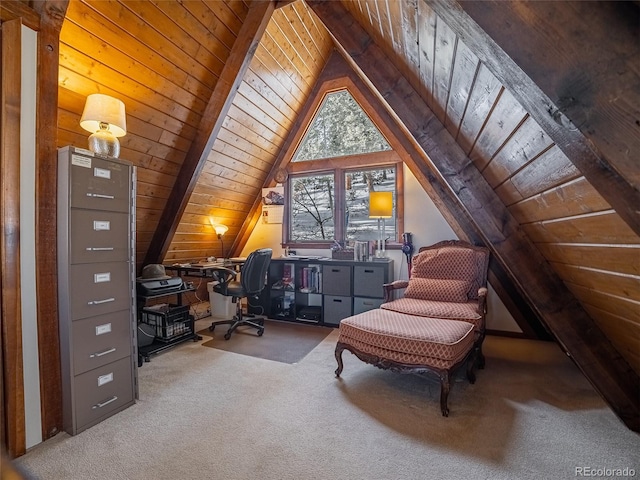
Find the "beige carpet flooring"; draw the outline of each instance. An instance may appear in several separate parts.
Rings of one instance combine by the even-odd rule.
[[[402,375],[377,369],[344,352],[345,367],[340,380],[333,373],[336,366],[333,351],[338,334],[335,330],[299,363],[287,364],[223,351],[189,342],[155,357],[139,370],[140,398],[137,404],[74,437],[63,433],[36,447],[15,462],[41,480],[256,479],[266,480],[525,479],[574,479],[577,467],[598,473],[598,469],[632,468],[640,476],[640,437],[626,428],[608,408],[577,369],[555,344],[494,337],[486,339],[487,369],[478,372],[476,385],[469,385],[462,374],[457,377],[450,393],[450,418],[440,416],[438,382],[415,375]],[[207,319],[198,322],[203,329]],[[603,475],[590,478],[614,478]]]

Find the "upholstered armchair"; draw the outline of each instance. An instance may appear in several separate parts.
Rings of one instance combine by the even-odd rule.
[[[380,308],[417,316],[444,319],[460,320],[473,324],[475,331],[478,367],[483,369],[485,361],[482,351],[482,344],[485,337],[487,305],[487,279],[489,256],[489,250],[485,247],[475,246],[463,241],[455,240],[448,240],[426,247],[422,247],[413,259],[410,280],[399,280],[385,285],[385,302]],[[405,289],[403,297],[398,295],[400,289]]]

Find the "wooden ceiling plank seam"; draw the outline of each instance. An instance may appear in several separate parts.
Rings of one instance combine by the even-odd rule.
[[[66,44],[61,43],[60,48],[61,61],[67,69],[72,70],[89,82],[102,85],[114,91],[127,92],[128,98],[144,99],[155,106],[162,106],[162,111],[183,123],[187,123],[197,127],[197,120],[193,120],[193,113],[198,110],[197,106],[198,102],[186,108],[180,101],[173,102],[168,89],[165,94],[153,89],[154,85],[149,86],[127,76],[100,60],[92,59]],[[180,95],[176,96],[180,99]]]
[[[444,22],[438,21],[436,23],[434,58],[433,93],[433,104],[431,108],[442,125],[446,124],[445,114],[450,89],[451,81],[457,46],[457,36]]]
[[[291,123],[287,117],[279,110],[272,105],[269,101],[264,101],[262,96],[250,86],[246,82],[242,82],[238,90],[238,95],[242,97],[246,104],[254,107],[253,110],[262,112],[262,123],[266,121],[275,125],[274,131],[288,130]],[[236,102],[240,103],[240,99]]]
[[[281,9],[276,12],[277,15],[282,17],[278,24],[280,29],[285,35],[291,41],[292,45],[297,45],[301,48],[295,48],[296,53],[309,72],[314,72],[321,68],[324,64],[322,58],[319,57],[320,67],[316,61],[316,57],[309,49],[307,42],[302,37],[298,29],[301,26],[300,21],[294,24],[294,20],[287,15],[288,10],[290,14],[293,9]],[[287,35],[285,28],[292,33],[296,40],[294,44],[291,35]]]
[[[229,158],[243,170],[249,168],[257,170],[265,174],[270,170],[271,163],[268,159],[271,155],[257,155],[250,152],[245,152],[230,144],[226,143],[221,140],[217,140],[212,149],[212,154],[215,152],[220,155]],[[211,154],[208,158],[208,161],[211,157]],[[264,159],[266,156],[267,160]]]
[[[287,91],[294,97],[304,97],[304,92],[297,86],[296,81],[295,74],[287,69],[287,64],[283,64],[282,59],[277,56],[278,50],[280,53],[282,58],[282,51],[276,49],[277,47],[272,38],[267,38],[266,34],[260,45],[260,47],[264,48],[265,57],[262,57],[264,61],[270,63],[273,68],[270,68],[271,73],[276,77]]]
[[[412,74],[416,79],[420,80],[420,59],[418,25],[419,10],[417,0],[405,0],[398,2],[400,8],[402,40],[401,39],[402,53],[403,57],[407,59],[407,63],[412,69]],[[419,81],[418,90],[424,98],[422,85]]]
[[[505,89],[498,99],[475,142],[473,147],[468,156],[478,166],[481,173],[488,161],[490,161],[500,150],[516,131],[525,121],[529,115],[511,93]]]
[[[319,63],[319,68],[323,68],[330,54],[332,43],[326,31],[320,31],[317,27],[308,8],[304,2],[296,2],[292,4],[291,13],[292,17],[295,14],[301,27],[304,28],[306,42],[308,46],[307,48],[311,54]]]
[[[121,5],[113,5],[109,2],[99,2],[91,2],[92,9],[107,19],[118,18],[113,23],[122,29],[122,36],[130,39],[131,44],[141,43],[147,48],[156,52],[190,76],[202,71],[201,65],[177,46],[171,42],[154,28],[150,28],[145,21],[130,10]],[[204,86],[210,89],[216,83],[217,78],[207,70],[207,75],[193,77]]]
[[[239,150],[248,153],[252,153],[259,158],[269,159],[277,154],[277,147],[272,144],[259,141],[259,139],[250,139],[248,135],[243,135],[244,127],[233,121],[226,123],[220,131],[219,138],[223,145],[227,144],[235,146]],[[222,145],[221,152],[225,148]],[[216,147],[216,143],[214,143],[214,150]]]
[[[466,113],[469,103],[470,95],[474,87],[480,67],[479,59],[475,55],[464,43],[458,39],[457,42],[457,52],[453,69],[453,76],[450,91],[455,93],[448,98],[448,102],[445,111],[446,127],[455,139],[457,139],[461,123]]]
[[[432,9],[424,2],[418,1],[418,23],[421,27],[418,30],[419,58],[419,70],[421,83],[425,87],[420,92],[429,107],[433,107],[434,103],[433,93],[434,91],[434,80],[436,37],[437,17]]]
[[[224,27],[227,35],[218,36],[212,31],[200,22],[198,18],[193,15],[189,9],[189,6],[201,5],[200,1],[177,2],[170,2],[153,0],[153,4],[169,18],[189,37],[197,40],[198,46],[194,58],[205,68],[216,76],[221,70],[229,54],[231,48],[226,45],[232,44],[236,37]],[[218,24],[213,24],[214,29]]]
[[[246,111],[237,104],[235,103],[229,107],[228,116],[232,119],[243,125],[251,131],[256,133],[258,138],[260,138],[264,141],[278,147],[283,139],[279,134],[275,132],[266,124]]]
[[[283,98],[276,93],[265,81],[259,74],[250,67],[245,76],[244,82],[254,90],[274,108],[281,112],[283,116],[291,122],[295,121],[296,112],[285,102]]]
[[[185,2],[181,2],[181,4],[191,17],[201,25],[210,41],[206,49],[223,62],[228,58],[231,48],[237,37],[237,32],[233,32],[216,16],[210,14],[210,11],[202,1],[189,1]],[[202,36],[191,30],[191,22],[187,22],[187,31],[198,38]],[[223,47],[225,52],[218,50]]]
[[[559,95],[555,96],[556,100],[562,103],[559,107],[516,63],[476,22],[467,12],[472,10],[476,19],[481,14],[489,15],[492,22],[496,23],[492,15],[498,12],[490,2],[486,10],[474,8],[473,2],[466,2],[464,10],[456,0],[432,0],[429,4],[468,44],[473,43],[475,52],[500,80],[515,95],[519,101],[581,172],[619,213],[635,232],[640,234],[640,213],[637,208],[640,203],[640,189],[635,189],[611,162],[623,157],[612,155],[608,158],[601,154],[598,147],[604,147],[603,142],[593,143],[564,115],[563,109],[576,111],[576,103],[566,96]],[[572,2],[533,2],[529,7],[558,9],[573,8]],[[521,24],[519,35],[527,31],[537,37],[534,27],[526,28]],[[560,42],[555,41],[554,45],[572,48],[574,42]],[[546,82],[544,75],[536,75],[537,81]],[[585,109],[591,115],[596,111],[589,107]],[[491,29],[493,35],[500,35],[499,30]],[[605,1],[600,8],[610,8]],[[614,129],[611,134],[620,140]],[[483,22],[486,29],[488,22]],[[584,39],[589,40],[588,33]],[[635,162],[636,170],[639,163]],[[605,83],[604,90],[608,90]]]
[[[530,164],[543,155],[555,145],[552,141],[528,115],[523,122],[504,143],[481,171],[491,185],[495,189],[510,177],[516,175]]]
[[[313,76],[310,67],[294,46],[295,39],[288,35],[285,30],[290,30],[286,27],[291,25],[284,18],[285,27],[278,21],[271,22],[273,31],[267,31],[271,36],[274,43],[282,53],[291,67],[290,71],[295,71],[298,77],[302,79],[307,88],[311,88]]]
[[[191,193],[194,189],[201,169],[229,110],[233,101],[234,93],[241,81],[244,73],[247,69],[266,28],[274,8],[273,1],[252,3],[246,19],[239,31],[238,36],[221,76],[217,83],[197,134],[172,191],[172,201],[168,202],[159,224],[163,228],[157,228],[144,260],[146,264],[159,262],[165,255],[186,206]]]
[[[640,278],[636,275],[597,269],[580,265],[573,265],[557,262],[550,262],[552,264],[563,280],[597,291],[614,295],[637,302],[640,309]],[[618,295],[619,291],[624,295]]]
[[[225,26],[231,33],[235,33],[239,32],[243,23],[246,19],[249,10],[237,9],[231,8],[232,6],[231,2],[209,1],[203,1],[204,5],[211,10],[212,14],[219,20],[221,24]]]
[[[261,44],[258,49],[254,58],[257,62],[255,70],[258,77],[262,79],[291,109],[295,111],[300,108],[301,101],[299,96],[293,95],[287,86],[291,80],[278,66],[275,73],[274,68],[277,64],[264,45]],[[269,78],[273,78],[273,82],[268,81]],[[286,78],[282,78],[283,74]]]
[[[438,138],[423,134],[422,127],[429,111],[427,105],[421,106],[417,94],[405,79],[393,68],[393,64],[373,42],[367,40],[368,34],[355,26],[351,15],[337,2],[310,1],[309,4],[353,60],[368,78],[418,141],[426,153],[441,171],[451,170],[453,174],[444,174],[447,182],[488,237],[494,254],[501,258],[515,281],[527,283],[526,293],[530,302],[553,331],[562,348],[570,354],[582,371],[627,426],[635,431],[640,431],[640,418],[637,392],[640,387],[640,379],[601,332],[537,250],[519,228],[517,223],[480,174],[444,128],[434,119],[427,123],[427,131],[437,129],[444,130],[446,137],[438,133]],[[420,120],[412,118],[417,109],[422,114]],[[491,232],[494,227],[501,231]],[[460,152],[453,158],[453,152]]]

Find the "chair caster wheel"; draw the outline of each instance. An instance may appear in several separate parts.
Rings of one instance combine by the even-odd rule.
[[[264,329],[261,329],[257,331],[257,336],[260,337],[263,335],[264,331]]]
[[[231,333],[228,332],[224,334],[224,338],[225,340],[229,340],[231,337]]]
[[[213,332],[215,329],[215,325],[210,325],[208,328],[210,332]]]

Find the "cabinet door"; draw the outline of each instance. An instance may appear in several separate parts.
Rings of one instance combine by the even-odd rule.
[[[385,267],[373,266],[354,266],[354,296],[358,296],[382,298],[384,297],[383,285],[385,281]]]
[[[350,297],[328,295],[324,295],[323,320],[325,324],[338,325],[342,319],[346,318],[352,315],[352,298]]]
[[[351,296],[351,276],[352,268],[348,265],[323,265],[322,272],[322,293],[326,295]]]

